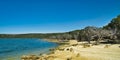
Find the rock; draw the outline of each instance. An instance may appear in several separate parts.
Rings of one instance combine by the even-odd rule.
[[[27,56],[23,55],[21,58],[21,60],[27,60]]]
[[[105,45],[104,49],[105,48],[109,48],[111,46],[109,45]]]

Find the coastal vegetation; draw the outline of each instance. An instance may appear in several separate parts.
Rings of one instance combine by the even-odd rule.
[[[118,17],[112,19],[110,23],[107,25],[102,27],[88,26],[83,29],[71,31],[70,32],[58,33],[35,33],[21,34],[0,34],[0,38],[35,38],[48,39],[52,40],[52,39],[56,40],[54,39],[61,41],[73,40],[82,41],[88,41],[88,43],[92,43],[89,41],[96,41],[95,45],[96,44],[99,44],[99,41],[105,41],[107,43],[120,43],[120,15],[116,16]]]

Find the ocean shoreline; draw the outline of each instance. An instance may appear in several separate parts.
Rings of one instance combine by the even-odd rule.
[[[112,44],[114,45],[110,44],[102,44],[98,45],[86,44],[78,44],[82,42],[78,42],[76,45],[76,43],[72,45],[71,45],[70,41],[69,44],[60,45],[56,48],[50,50],[52,51],[48,54],[41,54],[41,56],[32,56],[34,55],[23,56],[22,55],[21,60],[24,60],[24,58],[34,58],[37,60],[45,60],[43,59],[50,60],[110,60],[108,59],[115,60],[119,60],[120,56],[119,58],[120,52],[119,54],[120,50],[120,47],[119,49],[120,44]],[[48,38],[47,40],[49,40]],[[58,41],[57,43],[59,43]],[[29,60],[31,59],[27,59]]]
[[[54,48],[58,46],[56,43],[50,43],[52,42],[43,41],[42,38],[40,42],[38,39],[32,39],[26,38],[28,39],[24,38],[26,39],[22,38],[21,40],[21,38],[17,39],[19,38],[15,39],[17,38],[13,39],[15,38],[10,39],[12,38],[8,39],[10,38],[4,39],[5,38],[1,39],[0,38],[0,42],[3,42],[1,43],[0,44],[1,45],[1,44],[4,45],[5,45],[5,47],[3,50],[2,45],[1,48],[0,52],[1,50],[1,52],[5,50],[7,47],[8,45],[9,48],[7,49],[11,50],[12,48],[13,52],[4,52],[4,53],[0,55],[0,60],[22,60],[20,59],[22,55],[32,55],[33,54],[39,56],[39,55],[44,53],[47,54],[51,52],[48,50]]]

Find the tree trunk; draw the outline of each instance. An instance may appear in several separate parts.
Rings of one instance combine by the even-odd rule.
[[[100,36],[96,42],[96,45],[99,45],[101,43],[99,42],[102,38]]]

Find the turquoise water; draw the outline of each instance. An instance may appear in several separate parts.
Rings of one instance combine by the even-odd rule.
[[[58,44],[50,42],[44,41],[41,39],[27,39],[23,38],[25,39],[21,38],[23,39],[13,38],[9,38],[11,39],[0,39],[0,60],[20,60],[20,57],[23,55],[27,55],[32,54],[39,55],[41,53],[48,53],[50,48],[53,48],[58,46]]]

